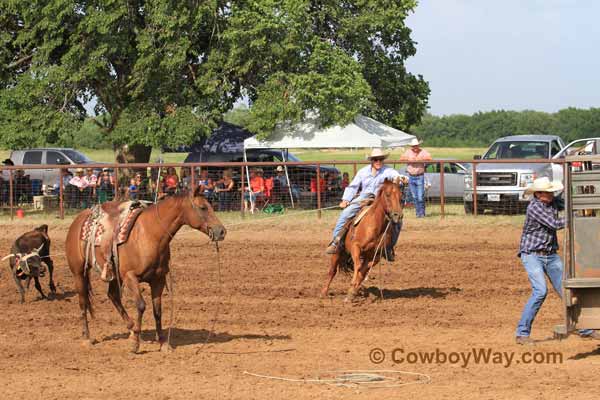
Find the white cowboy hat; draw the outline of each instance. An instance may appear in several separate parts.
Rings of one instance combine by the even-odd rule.
[[[77,173],[83,173],[84,171],[84,169],[82,168],[78,168],[74,171]]]
[[[282,166],[277,166],[276,171],[279,172],[283,172],[284,170]]]
[[[564,186],[561,182],[553,182],[547,177],[542,177],[534,180],[533,182],[525,191],[526,194],[531,194],[537,192],[554,192],[558,191],[563,190]]]
[[[374,158],[382,158],[384,159],[388,157],[389,155],[389,154],[384,152],[383,150],[379,148],[374,148],[371,153],[368,157],[366,158],[370,160]]]
[[[409,144],[411,146],[420,146],[418,145],[422,144],[422,140],[420,140],[415,137],[416,138],[413,138]]]

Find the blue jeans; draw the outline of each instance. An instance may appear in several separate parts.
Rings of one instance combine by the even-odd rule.
[[[346,222],[357,214],[361,207],[360,202],[371,196],[367,195],[360,195],[356,198],[345,208],[344,208],[339,217],[333,231],[333,239],[335,239],[339,234]]]
[[[424,183],[424,175],[420,175],[418,176],[409,176],[409,186],[414,204],[415,204],[416,216],[419,217],[424,217],[425,215]]]
[[[528,254],[522,253],[521,260],[527,272],[532,288],[532,293],[524,308],[522,315],[517,327],[516,336],[530,336],[532,324],[547,295],[547,286],[545,277],[547,275],[554,289],[562,299],[562,287],[563,265],[561,258],[557,254],[547,255]],[[580,330],[579,334],[583,336],[591,334],[592,330]]]

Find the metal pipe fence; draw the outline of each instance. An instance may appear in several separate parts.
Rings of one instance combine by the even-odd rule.
[[[340,201],[344,190],[360,168],[370,163],[366,161],[330,161],[312,162],[153,163],[141,164],[31,165],[0,167],[0,213],[12,217],[30,213],[54,213],[61,218],[97,204],[113,200],[136,200],[155,201],[178,192],[200,190],[218,212],[239,212],[243,215],[258,213],[276,213],[293,208],[317,211],[317,217],[321,219],[321,209],[334,207]],[[522,192],[526,189],[516,172],[492,177],[488,172],[477,172],[478,164],[523,164],[523,160],[444,160],[427,161],[424,177],[425,213],[443,218],[448,215],[477,215],[488,211],[513,214],[524,211],[527,201]],[[406,176],[406,160],[398,159],[385,161]],[[405,191],[405,206],[410,209],[416,203],[410,183]],[[526,160],[527,164],[564,165],[564,160]],[[506,188],[512,188],[511,194]]]

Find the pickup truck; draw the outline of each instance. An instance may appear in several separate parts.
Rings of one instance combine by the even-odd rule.
[[[13,162],[15,166],[22,165],[58,165],[91,164],[96,163],[80,152],[71,148],[33,148],[35,149],[15,150],[11,152],[10,158]],[[24,172],[31,177],[29,179],[42,181],[43,185],[53,185],[58,181],[59,169],[44,168],[46,169],[29,169]]]
[[[476,169],[477,173],[477,212],[482,213],[488,209],[496,212],[521,213],[525,211],[530,198],[524,194],[525,189],[536,178],[544,176],[563,182],[563,168],[561,163],[527,163],[527,159],[562,159],[567,155],[582,154],[600,154],[600,138],[578,139],[566,145],[560,137],[551,135],[519,135],[504,137],[495,141],[482,157],[474,157],[486,160],[517,159],[524,159],[523,163],[498,164],[492,163],[478,164]],[[473,213],[473,175],[465,175],[464,207],[466,213]]]

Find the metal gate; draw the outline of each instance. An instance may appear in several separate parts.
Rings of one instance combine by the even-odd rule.
[[[563,287],[565,312],[565,325],[556,327],[556,335],[563,336],[577,329],[600,329],[600,156],[568,156],[564,165],[566,230],[565,234]]]

